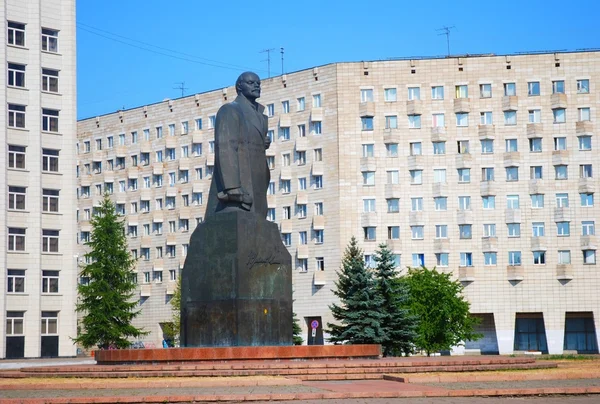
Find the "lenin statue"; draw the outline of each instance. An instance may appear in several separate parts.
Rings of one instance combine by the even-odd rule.
[[[215,162],[204,222],[198,225],[192,235],[181,279],[181,347],[267,346],[292,345],[292,307],[291,256],[283,244],[278,226],[266,219],[268,209],[267,194],[270,179],[265,150],[270,147],[270,139],[266,136],[268,129],[267,117],[263,113],[264,107],[255,101],[261,94],[261,81],[255,73],[247,72],[240,75],[236,82],[237,99],[221,107],[216,115],[215,134]]]
[[[219,212],[239,209],[252,212],[265,219],[267,213],[267,200],[266,195],[270,179],[270,171],[267,165],[265,151],[270,145],[270,140],[267,136],[268,127],[267,116],[263,114],[264,107],[256,102],[261,93],[261,83],[259,77],[250,71],[240,75],[236,83],[237,98],[232,102],[221,107],[216,115],[215,134],[215,164],[206,213],[206,216]]]

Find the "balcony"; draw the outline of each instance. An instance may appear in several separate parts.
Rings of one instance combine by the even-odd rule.
[[[168,233],[166,239],[166,245],[176,245],[177,243],[177,234],[175,233]]]
[[[178,169],[181,170],[189,170],[191,166],[191,159],[189,158],[180,158],[178,161]]]
[[[304,136],[305,137],[299,137],[296,139],[295,146],[296,151],[304,151],[308,150],[309,146],[308,137]]]
[[[308,195],[306,191],[302,190],[303,191],[298,191],[296,194],[296,203],[299,204],[307,204],[308,202]]]
[[[377,159],[374,157],[361,157],[360,162],[360,172],[376,171],[377,167]]]
[[[191,217],[191,207],[187,206],[188,207],[180,207],[179,210],[179,219],[190,219]]]
[[[177,282],[175,281],[169,281],[167,284],[166,295],[174,295],[177,288]]]
[[[496,237],[482,237],[482,251],[485,252],[490,252],[497,251],[498,249],[498,238]]]
[[[519,166],[520,164],[520,153],[518,152],[505,152],[503,155],[504,167],[508,167]]]
[[[576,134],[579,135],[593,135],[593,125],[591,121],[577,121],[576,124]]]
[[[567,221],[571,221],[572,216],[570,208],[560,207],[556,207],[558,208],[554,208],[554,221],[557,222]]]
[[[546,180],[540,179],[534,179],[529,181],[529,194],[541,194],[545,193],[546,186],[545,181]]]
[[[290,219],[282,219],[280,223],[280,232],[283,233],[292,233],[293,225],[292,226],[293,221]]]
[[[444,183],[439,182],[441,183],[433,183],[432,186],[432,197],[447,196],[448,196],[448,184],[444,182]]]
[[[505,212],[505,223],[520,223],[521,221],[521,210],[519,209],[506,209]]]
[[[455,158],[455,162],[456,166],[457,169],[462,168],[469,168],[472,166],[472,162],[473,158],[471,154],[465,153],[461,154],[457,154]]]
[[[317,269],[314,273],[313,284],[316,286],[322,286],[326,285],[326,271],[318,270]]]
[[[424,218],[424,213],[421,211],[413,211],[409,212],[409,225],[424,225],[425,221]]]
[[[563,93],[556,93],[551,95],[551,109],[558,109],[567,108],[567,95]]]
[[[164,215],[162,210],[156,211],[156,210],[152,212],[152,221],[155,223],[160,223],[164,221]]]
[[[140,296],[143,297],[150,297],[151,295],[151,291],[152,287],[151,284],[142,284],[140,288]]]
[[[596,185],[594,179],[595,178],[580,178],[579,180],[578,189],[579,193],[595,193],[596,191]]]
[[[495,125],[478,125],[478,134],[480,139],[494,139],[495,137]]]
[[[290,166],[282,166],[280,172],[280,179],[283,180],[291,180],[292,176],[292,167]]]
[[[393,252],[397,253],[401,252],[402,248],[402,243],[400,239],[388,239],[386,242],[388,248]]]
[[[597,239],[595,235],[590,235],[586,236],[581,236],[580,241],[580,245],[582,250],[597,250],[598,242],[597,244]]]
[[[128,151],[127,146],[121,145],[120,145],[115,148],[115,153],[116,157],[125,157],[128,155]]]
[[[421,100],[410,100],[406,102],[407,114],[408,115],[422,115],[423,109]]]
[[[389,129],[384,129],[383,136],[383,140],[384,144],[397,143],[401,143],[402,141],[402,137],[399,129],[395,128],[387,128]]]
[[[323,108],[321,107],[314,107],[311,109],[311,113],[310,118],[312,122],[319,121],[319,122],[323,120]]]
[[[555,150],[557,151],[552,151],[552,164],[555,165],[561,165],[568,164],[569,162],[570,155],[570,151],[568,150]]]
[[[178,144],[178,140],[177,137],[173,136],[168,136],[166,137],[165,138],[165,147],[168,148],[177,148]]]
[[[215,157],[214,153],[209,153],[206,157],[206,165],[209,166],[214,166]]]
[[[289,128],[291,125],[291,118],[290,114],[282,114],[280,117],[279,123],[279,127],[285,128],[283,127],[285,127]]]
[[[267,195],[267,204],[268,208],[276,208],[277,206],[277,199],[276,195]]]
[[[192,142],[198,144],[202,143],[203,139],[203,132],[200,130],[194,130],[192,134]]]
[[[386,199],[395,198],[400,198],[402,194],[402,186],[399,184],[385,184],[385,188],[384,195]]]
[[[312,175],[323,175],[324,173],[324,165],[323,161],[314,161],[312,165]]]
[[[502,99],[502,110],[505,111],[517,111],[518,109],[518,96],[504,96]]]
[[[129,167],[128,170],[128,178],[133,179],[137,179],[139,175],[139,168],[137,167]]]
[[[495,181],[482,181],[480,184],[480,195],[483,196],[497,195],[498,193],[499,187],[496,183]]]
[[[92,161],[96,162],[100,162],[104,161],[107,157],[107,152],[103,150],[97,150],[93,152],[92,157]]]
[[[420,155],[409,155],[407,159],[407,165],[408,170],[423,169],[424,167],[425,160],[424,156]]]
[[[531,250],[534,251],[546,251],[547,249],[547,242],[548,244],[546,237],[531,237],[530,244]]]
[[[475,271],[474,267],[470,266],[466,266],[468,267],[459,267],[459,273],[458,280],[461,282],[471,282],[475,281]]]
[[[152,247],[152,241],[153,241],[151,236],[142,236],[141,241],[141,247],[144,248],[148,248]]]
[[[556,276],[557,280],[562,281],[568,281],[573,279],[574,277],[574,273],[573,268],[571,264],[557,264],[556,269]]]
[[[526,127],[526,131],[528,139],[529,138],[536,138],[543,137],[544,131],[543,124],[539,123],[528,123]]]
[[[377,226],[379,221],[378,218],[378,213],[376,212],[363,212],[361,215],[361,227],[375,227]]]
[[[523,266],[519,265],[520,266],[513,266],[509,265],[508,267],[507,265],[507,277],[508,281],[522,281],[524,278],[524,270]]]
[[[447,141],[446,127],[432,127],[431,130],[431,141],[434,142],[443,141]]]
[[[164,170],[164,164],[161,162],[157,162],[152,164],[152,173],[155,175],[159,175],[163,174]]]
[[[450,252],[450,243],[449,239],[445,238],[441,239],[434,239],[433,242],[433,247],[434,253],[437,253]]]
[[[143,153],[152,153],[152,143],[148,141],[145,141],[140,144],[140,152]]]
[[[316,230],[324,230],[325,224],[325,216],[321,215],[315,215],[317,216],[313,216],[313,229]]]
[[[375,116],[375,103],[373,102],[361,102],[359,106],[359,116],[362,117],[371,117]]]
[[[456,214],[457,220],[457,224],[472,224],[473,222],[473,211],[469,209],[470,210],[458,210]]]
[[[307,259],[309,254],[309,252],[308,245],[304,244],[305,245],[300,245],[297,247],[297,251],[296,254],[298,259]]]
[[[469,113],[470,111],[470,99],[468,98],[456,98],[458,99],[454,99],[454,112],[457,113]]]

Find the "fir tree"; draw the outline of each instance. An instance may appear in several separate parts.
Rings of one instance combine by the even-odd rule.
[[[136,338],[148,334],[131,325],[131,321],[141,312],[136,309],[138,302],[133,299],[136,285],[133,279],[135,262],[131,257],[128,251],[123,222],[119,218],[109,197],[106,194],[96,216],[95,214],[91,221],[92,229],[91,240],[85,244],[92,249],[86,255],[90,264],[85,265],[80,275],[89,281],[78,285],[79,301],[76,307],[76,311],[84,313],[82,324],[84,330],[73,340],[86,348],[97,346],[102,349],[106,349],[110,347],[127,348],[130,344],[127,338],[132,337]]]
[[[388,337],[386,341],[382,343],[383,352],[384,356],[398,356],[402,353],[408,353],[412,351],[414,341],[417,336],[416,332],[417,320],[416,316],[410,314],[407,305],[409,298],[409,290],[406,283],[401,282],[395,269],[395,265],[392,253],[389,249],[386,244],[381,244],[375,255],[375,260],[377,264],[375,275],[377,283],[377,288],[383,300],[381,311],[384,315],[382,325]]]
[[[295,312],[293,314],[293,345],[302,345],[303,341],[304,341],[302,335],[302,330],[299,324],[299,321]]]
[[[163,328],[163,332],[169,341],[176,346],[179,342],[181,325],[180,327],[181,319],[181,277],[178,277],[177,280],[176,288],[169,302],[172,312],[172,317],[171,322],[165,324]]]
[[[332,291],[340,299],[340,305],[334,304],[329,306],[333,316],[338,324],[327,323],[330,342],[337,343],[364,344],[380,344],[388,339],[382,324],[385,315],[380,310],[383,300],[377,290],[375,280],[371,271],[367,269],[364,262],[362,250],[358,247],[356,238],[353,236],[344,254],[341,270],[338,274],[338,279],[335,283],[336,289]]]

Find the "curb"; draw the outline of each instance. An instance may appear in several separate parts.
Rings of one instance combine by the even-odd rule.
[[[577,387],[565,388],[556,387],[552,388],[516,389],[486,389],[464,390],[432,391],[403,391],[381,392],[363,392],[301,393],[261,394],[214,395],[156,396],[147,397],[141,396],[95,397],[36,398],[0,399],[0,404],[101,404],[124,403],[134,404],[151,403],[219,402],[266,401],[301,400],[347,399],[354,398],[404,398],[427,397],[492,397],[525,396],[572,395],[600,394],[600,387]]]

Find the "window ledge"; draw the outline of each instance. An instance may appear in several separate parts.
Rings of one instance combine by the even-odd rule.
[[[29,129],[27,128],[23,128],[7,126],[8,129],[13,130],[21,131],[25,132],[29,132]]]
[[[9,296],[29,296],[29,293],[25,292],[7,292],[6,295]]]
[[[62,54],[58,52],[55,52],[42,50],[40,52],[44,54],[48,54],[52,55],[63,56]]]
[[[60,252],[43,252],[42,250],[41,254],[43,255],[56,256],[61,256],[64,255]]]
[[[44,214],[58,216],[62,216],[63,214],[59,212],[50,212],[42,211],[42,214]]]
[[[8,85],[5,87],[19,90],[28,91],[29,91],[29,89],[25,87],[15,86]]]
[[[27,169],[14,168],[8,167],[7,168],[8,171],[23,172],[27,173],[31,171]]]
[[[41,134],[55,135],[60,136],[64,135],[60,132],[44,131],[42,129]]]
[[[61,297],[64,295],[61,293],[47,293],[43,292],[42,291],[41,296],[56,296]]]
[[[29,252],[27,251],[15,251],[7,250],[7,253],[10,254],[29,254]]]
[[[62,96],[62,94],[58,92],[46,91],[42,91],[44,90],[40,91],[41,93],[46,94],[61,96]]]
[[[30,211],[29,210],[13,209],[7,209],[7,212],[11,212],[24,213],[30,213]]]

